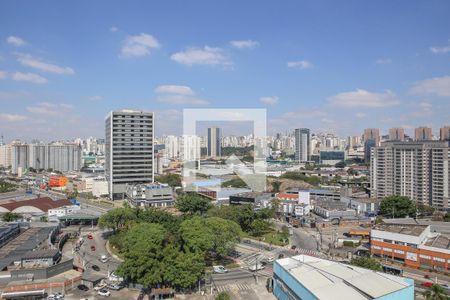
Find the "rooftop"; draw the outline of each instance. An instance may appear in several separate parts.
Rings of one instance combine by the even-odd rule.
[[[340,298],[349,300],[356,299],[369,299],[378,298],[396,292],[413,285],[412,280],[366,269],[345,264],[305,255],[300,255],[289,258],[286,258],[275,261],[278,264],[318,299],[336,299],[337,294]]]
[[[13,211],[19,207],[30,206],[37,208],[44,212],[46,212],[50,209],[56,208],[67,205],[72,205],[72,203],[67,199],[54,200],[48,197],[40,197],[42,198],[29,199],[31,200],[16,201],[3,204],[0,204],[0,208],[1,206],[9,211]]]
[[[26,253],[22,256],[22,259],[31,259],[48,258],[52,258],[58,255],[59,251],[56,249],[50,249],[46,250],[42,250],[30,251]]]
[[[445,236],[440,234],[435,237],[430,238],[426,241],[425,246],[433,247],[438,248],[450,250],[450,238],[447,236]]]
[[[416,236],[420,236],[423,232],[428,226],[426,225],[420,225],[400,224],[378,224],[380,225],[376,225],[373,229],[375,230],[384,231],[401,234],[408,235]]]

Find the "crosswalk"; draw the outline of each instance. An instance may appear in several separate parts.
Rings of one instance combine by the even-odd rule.
[[[251,288],[248,284],[244,283],[236,283],[234,284],[230,284],[218,286],[216,288],[218,293],[230,291],[240,291],[251,290]]]

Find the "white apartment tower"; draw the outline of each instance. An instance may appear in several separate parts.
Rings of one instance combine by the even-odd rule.
[[[372,196],[381,199],[388,196],[397,195],[406,196],[413,200],[429,205],[441,210],[446,210],[449,206],[449,196],[450,192],[449,169],[450,151],[447,143],[435,141],[421,141],[417,142],[383,142],[381,146],[372,148],[370,167],[371,192]]]
[[[107,115],[105,122],[105,135],[106,139],[105,156],[105,172],[107,181],[108,179],[110,199],[124,199],[127,184],[146,183],[154,182],[154,166],[153,162],[154,158],[153,144],[154,136],[154,114],[151,112],[146,112],[138,110],[123,110],[111,112]]]

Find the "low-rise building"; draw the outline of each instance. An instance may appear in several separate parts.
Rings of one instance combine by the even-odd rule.
[[[247,204],[251,204],[255,206],[263,206],[262,202],[270,200],[273,198],[271,193],[253,192],[246,192],[237,194],[229,196],[231,205]]]
[[[92,193],[94,197],[100,197],[108,195],[108,183],[105,178],[100,177],[98,178],[94,178],[93,182],[92,183]]]
[[[37,268],[48,267],[53,265],[57,263],[61,257],[61,253],[56,249],[50,249],[48,250],[42,250],[30,251],[21,256],[20,260],[16,261],[15,265],[21,268]]]
[[[6,223],[0,225],[0,248],[4,245],[10,240],[16,236],[20,233],[20,228],[18,223]]]
[[[290,299],[319,299],[323,300],[346,299],[359,299],[363,300],[370,299],[402,299],[414,300],[414,281],[408,278],[395,276],[337,262],[306,255],[300,255],[275,261],[273,269],[274,273],[273,278],[273,293],[276,298],[281,300]]]
[[[324,218],[331,219],[352,218],[356,216],[356,211],[347,207],[347,204],[339,201],[326,201],[321,200],[315,202],[314,209],[314,213]]]
[[[132,185],[128,184],[126,187],[126,194],[128,201],[132,206],[139,207],[169,207],[174,205],[175,201],[174,202],[173,192],[172,188],[166,184],[147,183],[149,184],[136,184]]]
[[[364,198],[360,197],[348,197],[342,196],[344,197],[341,197],[340,201],[347,204],[349,208],[354,209],[358,215],[365,215],[372,216],[377,214],[379,210],[379,206],[382,200],[378,199],[365,197]]]
[[[450,268],[450,240],[449,236],[436,232],[432,232],[430,225],[389,224],[379,224],[371,230],[371,254],[385,258],[401,262],[410,267],[421,268],[434,269],[448,272]]]

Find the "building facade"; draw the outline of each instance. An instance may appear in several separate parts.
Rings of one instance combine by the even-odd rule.
[[[298,128],[300,129],[295,129],[295,159],[296,161],[305,162],[310,161],[310,130],[306,128]]]
[[[389,129],[389,140],[392,141],[404,141],[405,139],[405,133],[403,128],[393,128]]]
[[[415,141],[431,141],[432,139],[432,128],[424,127],[419,127],[415,129]]]
[[[444,210],[449,207],[450,182],[449,163],[450,153],[449,146],[445,142],[431,141],[424,141],[422,142],[385,142],[379,147],[373,147],[370,164],[371,196],[381,199],[385,197],[395,195],[406,196],[413,200],[421,202],[426,205],[430,205],[438,209]]]
[[[221,137],[222,139],[221,132],[221,128],[213,127],[207,129],[207,156],[212,157],[220,157],[221,155]]]
[[[105,123],[105,135],[106,139],[105,156],[105,173],[109,186],[110,199],[124,199],[126,191],[126,184],[151,183],[154,179],[154,167],[153,163],[154,157],[153,147],[154,133],[154,114],[151,112],[146,112],[138,110],[123,110],[110,112],[106,118]]]

